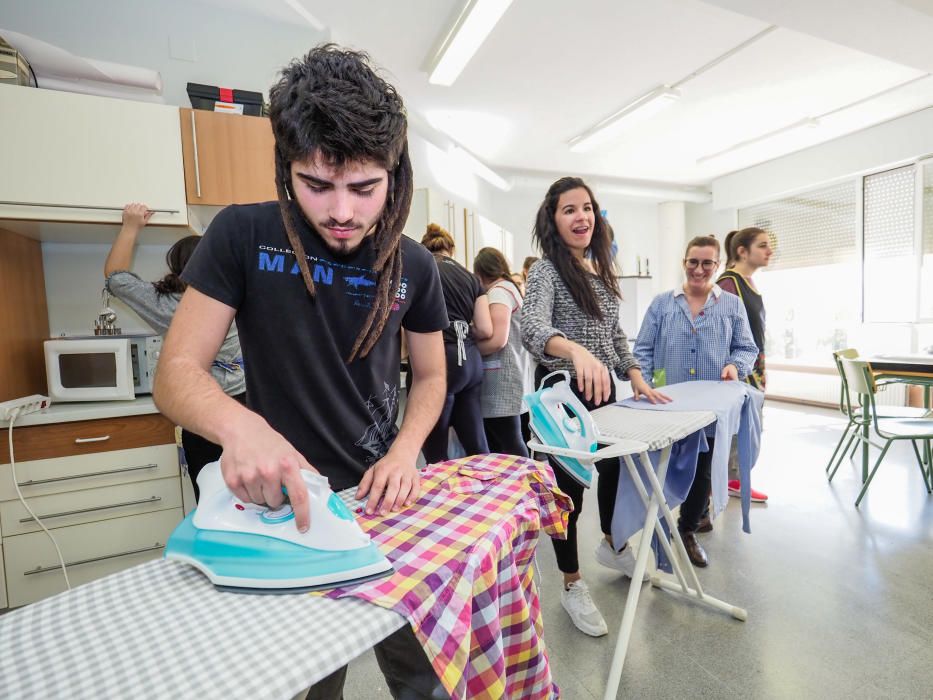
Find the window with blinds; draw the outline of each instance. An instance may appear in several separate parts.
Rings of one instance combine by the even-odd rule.
[[[858,324],[861,310],[857,248],[857,190],[855,181],[848,181],[767,203],[738,210],[739,227],[757,226],[772,234],[775,251],[769,266],[756,274],[755,281],[763,295],[767,312],[766,353],[769,359],[780,363],[793,362],[805,365],[831,365],[831,351],[847,347],[852,341],[852,328]]]
[[[911,165],[867,176],[863,180],[863,233],[864,237],[863,268],[864,322],[910,322],[915,320],[917,294],[914,226],[915,184],[915,167]]]
[[[923,186],[922,193],[922,220],[921,229],[922,233],[920,283],[920,304],[919,315],[922,320],[933,320],[933,163],[926,163],[922,169]]]
[[[775,249],[768,271],[852,262],[856,261],[856,184],[850,181],[767,203],[738,210],[739,228],[754,226],[771,232]]]

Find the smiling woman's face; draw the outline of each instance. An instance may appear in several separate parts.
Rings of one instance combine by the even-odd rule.
[[[573,255],[582,258],[591,241],[595,222],[595,214],[589,194],[585,188],[577,188],[560,194],[555,214],[555,223],[561,239]]]

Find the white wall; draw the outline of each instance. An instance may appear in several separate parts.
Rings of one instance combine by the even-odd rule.
[[[101,297],[104,281],[103,268],[110,246],[105,244],[80,244],[42,243],[42,252],[51,336],[93,334],[94,323],[102,304]],[[141,245],[136,248],[132,269],[145,280],[158,280],[166,274],[165,254],[170,246],[145,245],[146,229],[140,234]],[[126,333],[153,331],[136,314],[116,299],[110,303],[118,315],[117,325]]]
[[[715,235],[720,241],[724,240],[726,234],[737,227],[737,210],[733,208],[715,210],[712,203],[698,204],[686,203],[686,236],[688,240],[696,236],[707,235]]]
[[[0,0],[0,27],[29,35],[85,57],[139,66],[159,71],[164,81],[164,97],[167,104],[191,106],[185,90],[187,81],[266,93],[281,67],[325,39],[326,35],[307,26],[254,17],[218,4],[186,0]],[[175,55],[183,58],[172,58],[169,45],[175,46]]]
[[[717,178],[713,183],[713,206],[718,210],[740,207],[773,199],[852,176],[892,167],[933,154],[933,107],[744,170]]]

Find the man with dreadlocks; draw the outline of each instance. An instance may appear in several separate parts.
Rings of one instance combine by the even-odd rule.
[[[227,484],[240,499],[276,507],[283,502],[282,486],[287,487],[300,531],[309,528],[308,502],[298,470],[307,469],[326,475],[335,491],[357,485],[356,498],[367,498],[366,513],[396,511],[418,499],[420,490],[416,459],[427,434],[437,420],[445,394],[445,357],[441,332],[449,323],[436,266],[428,251],[402,234],[413,193],[404,104],[394,89],[374,73],[364,55],[325,44],[288,66],[270,92],[278,202],[228,207],[217,215],[182,275],[188,286],[166,338],[153,396],[163,414],[223,447],[222,472]],[[439,683],[409,626],[377,645],[377,656],[394,697],[438,697]],[[238,327],[247,375],[247,409],[225,395],[207,371],[234,317]],[[401,328],[405,328],[413,377],[402,429],[397,428]],[[341,698],[345,667],[312,688],[309,698]]]

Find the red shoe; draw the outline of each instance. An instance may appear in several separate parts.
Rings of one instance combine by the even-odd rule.
[[[729,495],[735,497],[740,497],[740,488],[741,488],[739,480],[728,480],[728,487]],[[751,490],[751,501],[757,503],[762,503],[767,502],[769,496],[764,493],[753,488]]]

